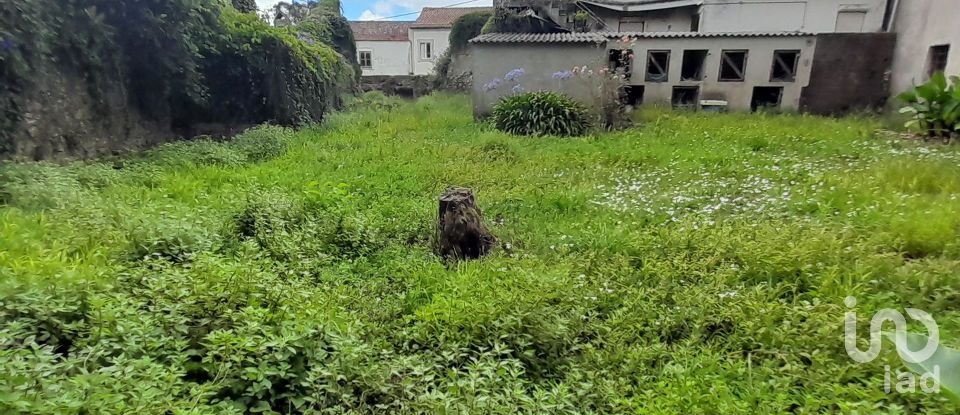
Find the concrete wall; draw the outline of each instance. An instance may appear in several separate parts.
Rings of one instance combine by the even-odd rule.
[[[366,51],[372,52],[373,64],[371,68],[362,68],[363,76],[402,76],[409,75],[412,71],[410,41],[357,41],[358,61],[361,52]]]
[[[898,35],[891,82],[891,89],[894,94],[902,92],[917,84],[924,82],[928,77],[929,51],[931,46],[949,44],[950,50],[947,68],[947,74],[960,75],[960,18],[960,0],[900,0],[892,28]]]
[[[500,88],[492,91],[485,91],[483,86],[495,78],[502,79],[509,71],[522,67],[527,74],[520,79],[520,84],[526,91],[549,90],[563,92],[588,105],[591,103],[591,90],[589,84],[581,80],[575,79],[560,81],[551,78],[554,73],[571,69],[575,66],[586,65],[595,68],[602,64],[605,51],[603,45],[583,44],[529,44],[508,43],[504,44],[476,44],[471,46],[474,79],[472,87],[475,115],[482,117],[488,114],[501,97],[513,94],[511,90],[513,85],[505,82]]]
[[[433,69],[437,60],[449,47],[449,39],[450,29],[417,29],[415,28],[410,30],[411,48],[411,56],[414,75],[428,75],[433,73]],[[430,59],[421,59],[420,54],[420,41],[432,41],[433,45],[433,57]]]
[[[866,32],[878,32],[882,30],[886,0],[706,0],[701,9],[701,32],[789,31],[801,31],[815,33],[828,33],[836,31],[838,14],[842,12],[863,12],[863,23],[859,31]],[[900,0],[904,2],[911,2],[917,0]]]
[[[761,86],[784,87],[781,103],[783,109],[799,109],[801,91],[809,83],[813,56],[816,44],[814,36],[804,37],[709,38],[675,39],[638,39],[633,49],[635,56],[631,84],[644,86],[643,103],[670,105],[674,86],[700,86],[700,99],[710,99],[727,100],[730,110],[750,110],[754,87]],[[801,50],[795,82],[770,82],[774,50]],[[722,50],[748,50],[744,82],[718,81]],[[645,82],[647,50],[671,50],[668,82]],[[681,80],[683,50],[709,50],[704,67],[704,79],[698,82]],[[621,48],[618,42],[610,42],[608,49]]]
[[[801,99],[801,108],[807,112],[827,115],[848,113],[852,111],[877,109],[883,106],[889,94],[889,75],[892,62],[896,35],[892,33],[836,33],[819,35],[811,73],[811,80]]]

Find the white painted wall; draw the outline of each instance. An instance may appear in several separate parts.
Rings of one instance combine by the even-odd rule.
[[[449,39],[450,29],[428,29],[410,28],[411,48],[411,56],[414,75],[429,75],[433,73],[434,66],[439,57],[449,48]],[[433,57],[430,59],[421,59],[420,54],[420,41],[433,41]]]
[[[701,10],[701,32],[791,31],[799,31],[815,33],[828,33],[837,31],[838,15],[842,12],[863,12],[863,23],[859,31],[868,32],[877,32],[882,31],[886,0],[705,0]],[[841,21],[850,23],[852,15],[847,14]],[[900,0],[910,2],[916,0]]]
[[[367,76],[387,76],[408,75],[411,73],[410,48],[410,41],[357,41],[358,61],[361,51],[371,51],[373,64],[371,68],[362,68],[362,75]]]
[[[683,32],[690,31],[693,17],[697,12],[696,7],[689,7],[643,12],[624,13],[597,7],[593,9],[598,17],[603,21],[605,26],[604,31],[641,32]]]
[[[960,0],[900,0],[893,28],[898,35],[898,39],[894,57],[893,73],[891,81],[891,94],[897,94],[927,80],[928,76],[929,51],[931,46],[949,44],[950,50],[946,73],[953,75],[960,75],[960,12]]]

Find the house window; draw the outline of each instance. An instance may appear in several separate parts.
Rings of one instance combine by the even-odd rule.
[[[931,47],[929,51],[928,68],[927,73],[932,76],[934,74],[938,72],[945,72],[949,55],[950,45],[937,45]]]
[[[784,87],[754,87],[751,103],[751,110],[753,111],[775,109],[779,108],[781,103]]]
[[[800,50],[776,50],[774,54],[770,80],[773,82],[794,82],[796,78],[796,74],[800,55]]]
[[[434,58],[433,41],[419,41],[419,58],[422,60],[431,60]]]
[[[866,11],[858,10],[852,10],[848,11],[839,11],[837,19],[835,29],[836,32],[843,33],[849,33],[853,32],[856,33],[863,32],[863,28],[866,15]]]
[[[708,53],[708,50],[684,50],[681,72],[681,80],[686,81],[699,81],[703,80],[704,74],[704,63]]]
[[[724,50],[721,54],[721,62],[719,80],[733,82],[744,81],[745,77],[745,72],[747,60],[747,50]]]
[[[648,51],[648,55],[645,80],[647,82],[668,82],[668,75],[670,55],[670,51],[661,51]]]
[[[675,86],[673,89],[671,102],[674,108],[692,109],[696,109],[698,101],[699,91],[699,87],[693,86]]]
[[[359,51],[359,63],[362,68],[372,68],[372,51]]]

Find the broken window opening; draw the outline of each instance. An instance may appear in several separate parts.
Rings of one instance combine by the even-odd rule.
[[[947,65],[949,54],[950,45],[937,45],[930,47],[928,67],[928,76],[931,76],[936,73],[945,71]]]
[[[631,49],[615,50],[609,50],[609,61],[608,66],[611,72],[612,73],[622,75],[626,81],[630,80],[632,74],[633,58],[633,53]]]
[[[644,95],[645,89],[643,85],[628,85],[622,90],[620,98],[623,105],[627,105],[636,107],[642,104]]]
[[[684,52],[681,71],[681,80],[686,81],[699,81],[703,80],[704,74],[704,65],[708,52],[707,50],[685,50]]]
[[[747,50],[724,50],[721,54],[721,64],[719,77],[719,81],[729,81],[733,82],[745,80],[745,73],[747,58]]]
[[[693,86],[675,86],[673,90],[671,102],[674,108],[687,109],[693,109],[697,108],[699,93],[699,87]]]
[[[670,56],[670,51],[664,51],[648,51],[647,67],[645,79],[646,82],[667,82],[669,77],[668,73]]]
[[[796,74],[800,55],[800,50],[775,50],[774,55],[773,64],[771,72],[771,82],[794,82],[796,78]]]
[[[751,111],[778,109],[781,103],[784,87],[754,87],[751,103]]]

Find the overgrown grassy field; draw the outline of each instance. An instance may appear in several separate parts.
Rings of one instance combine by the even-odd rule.
[[[857,296],[863,349],[869,319],[879,308],[918,308],[934,314],[944,343],[960,346],[960,148],[877,135],[878,120],[828,119],[793,115],[714,115],[646,110],[633,130],[576,139],[510,137],[473,122],[466,98],[434,96],[393,107],[388,101],[331,117],[322,127],[297,131],[264,126],[228,143],[197,142],[168,145],[136,157],[65,165],[21,164],[4,167],[0,221],[0,413],[177,414],[250,413],[436,413],[459,414],[568,413],[715,414],[836,413],[956,413],[945,395],[884,393],[884,365],[904,370],[890,345],[872,364],[857,364],[846,355],[843,342],[844,297]],[[500,248],[483,260],[447,265],[431,253],[438,196],[452,185],[472,187]]]

